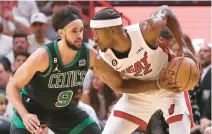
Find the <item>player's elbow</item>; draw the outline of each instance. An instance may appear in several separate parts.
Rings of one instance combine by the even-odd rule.
[[[121,93],[131,93],[131,89],[126,85],[127,83],[123,81],[117,84],[116,85],[114,88],[115,91]]]
[[[15,83],[11,80],[10,80],[7,85],[6,88],[6,93],[9,97],[12,93],[13,95],[14,90],[13,92],[13,89],[16,89]]]
[[[9,81],[6,87],[6,94],[9,95],[10,95],[11,91],[9,90],[13,89],[10,87],[13,87],[13,83],[10,81]]]
[[[122,93],[126,93],[125,90],[125,88],[124,81],[118,81],[114,82],[114,83],[112,87],[112,89],[116,92]]]

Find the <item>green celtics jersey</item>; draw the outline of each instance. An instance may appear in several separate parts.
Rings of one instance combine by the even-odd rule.
[[[81,48],[78,52],[75,58],[72,62],[67,65],[63,65],[61,56],[60,55],[58,48],[58,43],[57,45],[58,40],[55,40],[55,41],[51,43],[44,46],[43,46],[46,50],[48,53],[50,61],[48,69],[44,72],[43,73],[39,72],[37,72],[29,83],[23,88],[22,93],[24,93],[28,95],[31,99],[43,107],[49,110],[57,110],[62,109],[71,104],[75,94],[77,93],[78,89],[81,89],[83,84],[84,79],[87,71],[88,70],[90,61],[89,60],[89,49],[88,47],[84,42]]]

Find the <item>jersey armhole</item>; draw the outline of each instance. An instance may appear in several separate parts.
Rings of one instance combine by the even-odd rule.
[[[86,50],[86,55],[87,59],[86,57],[87,61],[87,66],[89,70],[90,67],[90,51],[88,45],[89,44],[85,44]]]
[[[47,68],[48,69],[43,72],[37,72],[39,76],[44,77],[48,76],[51,72],[52,70],[53,63],[52,59],[52,55],[48,47],[46,46],[42,46],[42,48],[45,48],[48,53],[49,57],[49,67]]]
[[[141,31],[140,23],[138,23],[138,28],[139,26],[141,36],[141,40],[145,43],[146,48],[150,49],[151,50],[157,50],[158,48],[158,45],[156,45],[157,47],[155,49],[152,45],[151,47],[151,44],[147,43],[145,39],[144,38],[142,29]],[[156,40],[155,44],[157,42],[157,38]]]

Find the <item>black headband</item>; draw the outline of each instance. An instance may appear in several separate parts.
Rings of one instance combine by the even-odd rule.
[[[62,19],[58,26],[56,30],[61,29],[62,29],[68,24],[73,21],[77,19],[80,19],[79,16],[78,16],[74,14],[70,14],[68,17],[63,20]]]

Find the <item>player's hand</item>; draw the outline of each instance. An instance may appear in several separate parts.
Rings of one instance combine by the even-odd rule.
[[[30,133],[34,133],[39,130],[40,122],[37,117],[36,115],[32,114],[27,114],[23,116],[22,119],[26,128]]]
[[[159,88],[167,90],[174,92],[181,92],[182,88],[179,83],[176,83],[175,80],[175,76],[171,75],[165,75],[165,72],[166,68],[163,68],[161,72],[160,71],[160,76],[158,80],[158,84]]]
[[[41,125],[38,132],[37,130],[35,133],[36,134],[47,134],[48,132],[48,127],[44,125]]]

